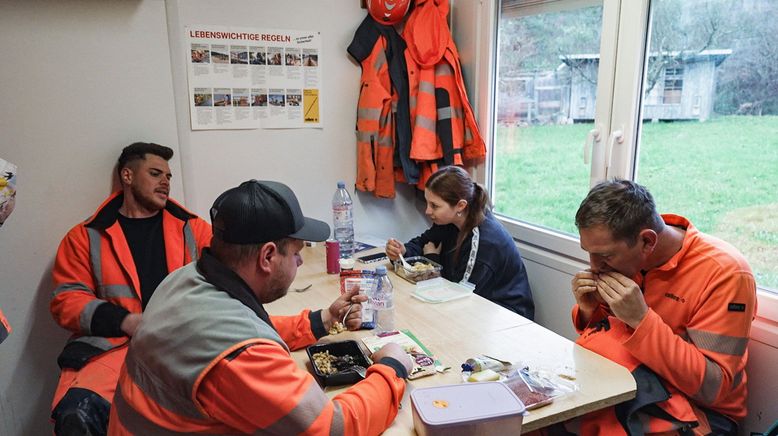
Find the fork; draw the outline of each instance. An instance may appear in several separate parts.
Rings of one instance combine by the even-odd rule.
[[[366,368],[360,365],[355,365],[351,367],[350,366],[349,370],[352,370],[357,373],[360,377],[364,379],[366,376]]]
[[[294,288],[294,291],[299,293],[300,292],[304,292],[308,290],[312,287],[312,284],[308,284],[308,285],[301,288]]]

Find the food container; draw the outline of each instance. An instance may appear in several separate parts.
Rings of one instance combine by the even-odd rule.
[[[432,303],[440,303],[470,296],[473,292],[475,288],[473,285],[469,284],[458,283],[452,282],[441,277],[437,277],[429,280],[418,281],[412,294],[412,296],[425,302]]]
[[[411,268],[405,268],[401,262],[395,262],[395,273],[409,282],[414,283],[435,278],[441,276],[442,266],[439,264],[423,256],[414,256],[412,257],[406,258],[407,263],[411,265]]]
[[[345,341],[335,342],[323,344],[317,344],[310,346],[306,349],[315,376],[321,386],[336,386],[356,383],[363,378],[353,369],[348,369],[356,365],[367,368],[370,364],[356,341],[352,340]],[[313,355],[325,351],[339,360],[332,365],[339,370],[332,374],[324,374],[315,363]]]
[[[440,435],[451,436],[483,434],[520,434],[525,407],[516,396],[505,384],[498,382],[485,382],[440,386],[416,389],[410,394],[412,406],[414,429],[419,436],[436,436]]]

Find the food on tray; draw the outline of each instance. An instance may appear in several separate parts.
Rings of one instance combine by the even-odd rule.
[[[421,262],[416,262],[411,266],[411,271],[416,272],[421,272],[433,270],[435,268],[430,264],[429,264]]]
[[[329,336],[330,335],[335,335],[343,332],[347,330],[347,328],[339,321],[335,321],[332,325],[328,331]]]
[[[395,272],[400,276],[413,283],[438,277],[440,277],[442,268],[439,264],[422,256],[414,256],[406,259],[406,260],[410,266],[405,268],[401,263],[397,262],[395,265]]]
[[[341,371],[347,370],[358,364],[354,357],[350,355],[342,356],[335,356],[330,354],[329,351],[314,353],[312,356],[315,366],[319,373],[327,375],[331,375]]]

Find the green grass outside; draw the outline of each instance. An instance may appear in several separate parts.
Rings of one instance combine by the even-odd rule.
[[[642,126],[639,164],[637,180],[651,191],[661,212],[676,213],[687,217],[702,231],[716,235],[738,247],[749,261],[761,286],[778,289],[778,215],[778,116],[727,116],[701,122],[648,123]],[[495,155],[495,207],[498,212],[535,224],[577,235],[573,220],[579,204],[588,191],[589,167],[582,160],[582,144],[592,124],[554,126],[498,127]]]

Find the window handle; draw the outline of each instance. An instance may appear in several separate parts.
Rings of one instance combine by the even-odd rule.
[[[623,130],[616,130],[611,133],[606,151],[606,160],[607,164],[606,169],[606,177],[608,176],[608,172],[612,165],[613,148],[615,143],[622,144],[624,140]]]
[[[599,142],[601,138],[601,134],[600,131],[601,125],[599,125],[595,128],[590,130],[587,135],[584,145],[583,150],[583,158],[584,164],[589,165],[591,160],[591,151],[593,147],[595,142]]]

